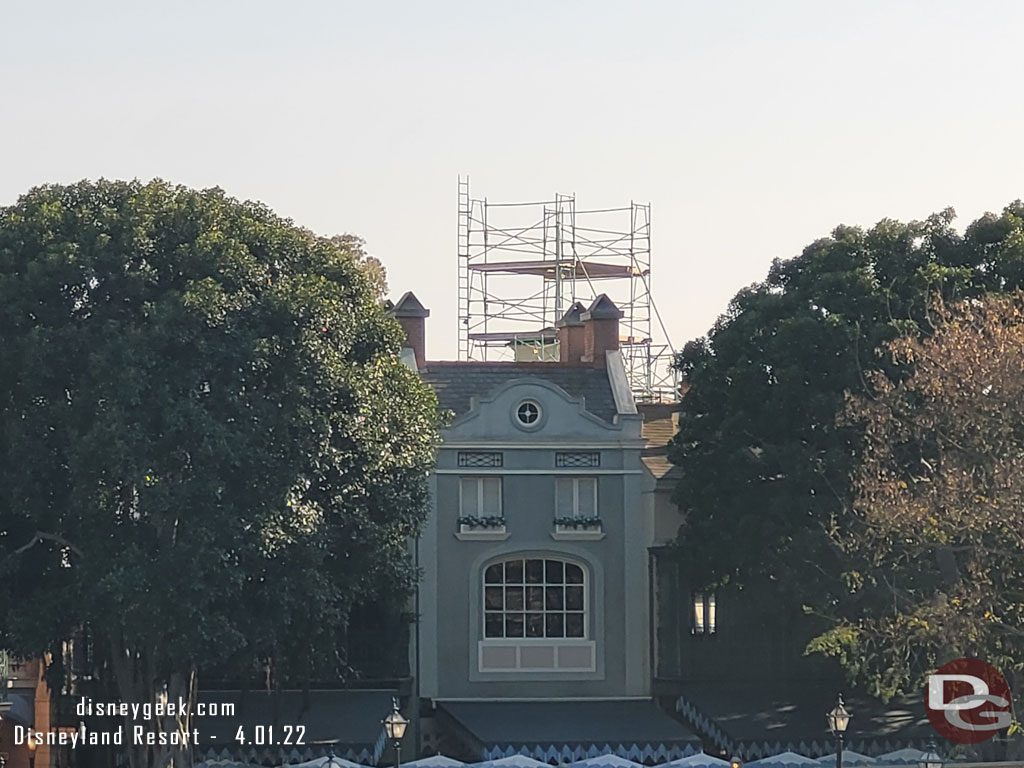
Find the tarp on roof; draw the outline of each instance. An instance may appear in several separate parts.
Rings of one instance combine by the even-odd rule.
[[[439,702],[439,709],[462,729],[466,741],[486,760],[520,754],[542,761],[573,762],[610,753],[637,762],[662,762],[700,752],[702,742],[684,725],[659,708],[652,700],[625,700],[531,701],[479,701]]]

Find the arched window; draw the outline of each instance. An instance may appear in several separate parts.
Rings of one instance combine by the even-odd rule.
[[[558,638],[585,639],[588,635],[588,580],[585,568],[576,562],[554,558],[534,558],[514,557],[485,566],[483,577],[484,639],[537,638]]]

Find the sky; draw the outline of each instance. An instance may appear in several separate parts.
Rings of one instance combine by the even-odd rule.
[[[158,178],[195,187],[219,186],[236,198],[255,199],[320,234],[356,233],[385,265],[394,297],[411,288],[428,308],[428,358],[455,359],[457,348],[457,178],[469,176],[472,196],[504,201],[549,199],[557,192],[574,193],[582,208],[617,206],[632,200],[651,202],[653,295],[675,348],[706,332],[740,288],[764,278],[773,259],[791,257],[839,224],[870,226],[882,218],[919,219],[952,205],[961,226],[1024,195],[1024,100],[1019,96],[1024,4],[1012,2],[731,0],[491,1],[202,0],[167,3],[0,0],[0,206],[34,186],[92,178]]]

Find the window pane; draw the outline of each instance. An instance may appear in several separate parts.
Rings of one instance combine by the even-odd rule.
[[[579,638],[584,637],[583,625],[583,613],[570,613],[566,615],[565,621],[566,637]]]
[[[573,478],[565,477],[556,478],[556,516],[562,517],[574,515],[573,498]]]
[[[559,584],[563,583],[563,565],[562,561],[552,560],[545,561],[546,575],[546,582],[549,584]]]
[[[583,610],[583,587],[566,587],[565,592],[565,597],[566,609],[571,610]]]
[[[565,568],[565,582],[571,584],[583,584],[583,575],[582,568],[576,564],[566,563]]]
[[[485,572],[485,583],[492,584],[501,584],[503,581],[503,566],[499,562],[488,567]]]
[[[463,516],[479,516],[478,484],[476,478],[461,478],[460,486],[461,488],[461,499],[460,514]]]
[[[502,597],[503,589],[500,587],[487,587],[485,590],[485,609],[490,610],[501,610],[503,607],[503,602]]]
[[[540,613],[527,613],[526,634],[527,637],[543,637],[544,621],[544,615]]]
[[[491,638],[494,637],[502,637],[503,633],[504,618],[502,613],[489,613],[485,615],[485,637]]]
[[[526,590],[527,608],[530,610],[544,610],[544,602],[543,587],[527,587]]]
[[[501,516],[501,478],[493,477],[483,478],[483,495],[482,516]]]
[[[523,560],[513,560],[505,562],[505,579],[506,583],[523,583]]]
[[[505,633],[505,637],[524,637],[524,616],[520,613],[515,614],[506,614]]]
[[[526,563],[526,583],[543,583],[544,569],[543,560],[528,560]]]
[[[546,614],[546,637],[564,637],[564,615],[560,614]]]
[[[597,511],[595,506],[596,488],[596,478],[580,478],[578,482],[579,484],[579,516],[584,517],[597,517]]]
[[[558,586],[554,587],[548,587],[546,591],[546,608],[548,611],[555,610],[561,610],[564,608],[563,601],[563,587]]]
[[[523,587],[507,587],[505,593],[505,606],[506,610],[523,610]]]

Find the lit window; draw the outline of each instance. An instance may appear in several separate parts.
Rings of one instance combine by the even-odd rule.
[[[491,564],[484,569],[484,638],[587,638],[587,617],[586,572],[580,564],[556,559],[525,559],[515,558]]]
[[[541,413],[539,405],[535,401],[527,400],[519,404],[516,411],[516,418],[521,425],[527,427],[535,427],[539,421]]]
[[[593,477],[557,477],[556,482],[556,518],[597,518],[597,480]]]
[[[693,599],[693,634],[714,634],[716,630],[716,596],[712,593],[695,593]]]

